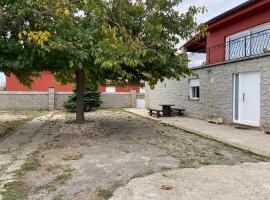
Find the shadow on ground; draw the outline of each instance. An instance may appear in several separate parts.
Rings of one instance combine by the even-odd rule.
[[[15,182],[10,183],[6,185],[5,198],[12,197],[34,199],[73,199],[77,200],[96,199],[108,199],[112,194],[115,189],[125,184],[133,178],[145,176],[157,172],[180,168],[195,168],[207,165],[233,165],[245,162],[256,162],[265,160],[248,152],[244,152],[204,138],[170,127],[159,124],[156,122],[136,116],[120,110],[100,110],[98,111],[86,114],[87,123],[80,125],[73,124],[74,119],[74,115],[66,113],[55,113],[53,119],[48,119],[42,130],[37,133],[44,142],[39,144],[39,148],[28,156],[26,162],[20,169],[15,172],[16,178]],[[31,143],[27,146],[31,147]],[[8,155],[8,151],[4,154]]]

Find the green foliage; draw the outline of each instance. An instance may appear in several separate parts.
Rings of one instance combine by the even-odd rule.
[[[4,185],[4,191],[0,193],[3,195],[3,200],[21,200],[26,198],[25,192],[26,194],[26,189],[25,185],[21,182],[19,182],[13,181],[15,182],[10,182]]]
[[[40,167],[40,163],[39,158],[38,160],[39,154],[40,153],[37,149],[37,151],[32,152],[28,157],[26,162],[23,164],[19,170],[15,171],[15,174],[18,176],[22,176],[26,173],[30,171],[34,171],[38,169]]]
[[[93,107],[98,107],[101,105],[100,94],[97,90],[93,89],[87,89],[87,87],[84,91],[84,111],[87,112],[91,111]],[[72,112],[76,112],[76,96],[77,98],[76,90],[74,90],[74,94],[70,96],[67,102],[65,102],[64,106],[68,111]]]
[[[205,8],[191,6],[186,13],[181,13],[174,8],[181,6],[182,0],[81,0],[77,1],[59,0],[1,0],[0,5],[0,70],[7,75],[14,73],[23,84],[31,87],[32,77],[39,77],[41,71],[49,71],[53,73],[58,81],[63,84],[76,81],[78,90],[78,100],[76,122],[84,123],[82,99],[82,92],[84,88],[84,76],[87,86],[105,85],[109,81],[116,84],[125,85],[129,83],[139,84],[143,81],[147,81],[152,88],[158,81],[162,81],[166,78],[179,80],[181,77],[192,74],[187,65],[187,56],[181,53],[177,47],[181,39],[186,39],[196,33],[205,31],[205,26],[196,24],[196,14],[205,12]]]
[[[174,8],[180,7],[182,0],[164,0],[160,1],[154,0],[138,0],[134,1],[128,0],[88,0],[78,1],[56,0],[29,0],[25,1],[17,0],[2,0],[0,4],[0,70],[6,74],[14,73],[22,83],[31,86],[31,77],[38,76],[41,71],[47,70],[52,72],[61,83],[75,82],[75,71],[81,69],[85,70],[87,83],[92,85],[105,84],[108,79],[117,84],[136,83],[140,84],[142,80],[147,81],[152,85],[165,78],[173,78],[178,79],[191,73],[187,66],[187,58],[179,52],[177,45],[181,39],[185,39],[206,28],[196,23],[196,14],[205,12],[205,8],[190,7],[186,13],[181,13]]]

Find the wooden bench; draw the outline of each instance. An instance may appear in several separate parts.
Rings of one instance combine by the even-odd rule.
[[[157,118],[161,117],[161,114],[159,113],[162,113],[162,110],[152,109],[148,109],[149,111],[149,115],[151,116],[155,115]]]
[[[178,116],[183,116],[185,111],[185,109],[172,108],[172,112]]]

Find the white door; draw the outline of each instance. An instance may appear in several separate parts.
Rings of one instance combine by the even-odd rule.
[[[238,98],[238,104],[235,108],[235,113],[239,114],[236,117],[238,122],[241,123],[249,125],[259,126],[260,124],[260,73],[258,72],[249,72],[245,73],[242,73],[238,75],[239,79],[238,86],[238,93],[236,90],[235,94],[236,102]]]

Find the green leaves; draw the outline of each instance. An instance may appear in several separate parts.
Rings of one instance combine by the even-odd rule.
[[[185,56],[180,54],[176,46],[180,39],[185,39],[200,31],[205,31],[205,26],[197,24],[195,18],[196,14],[205,12],[205,8],[191,7],[187,13],[180,13],[174,9],[181,4],[181,0],[148,0],[144,1],[116,0],[91,0],[75,1],[59,0],[53,1],[49,0],[31,0],[27,1],[14,0],[12,1],[0,1],[0,70],[7,74],[13,73],[25,84],[31,85],[31,77],[45,70],[55,73],[61,83],[74,82],[74,72],[78,69],[83,69],[86,73],[86,80],[95,84],[104,84],[108,80],[120,84],[129,82],[134,83],[139,83],[143,80],[153,84],[165,78],[179,78],[190,73],[187,67],[187,62]]]

